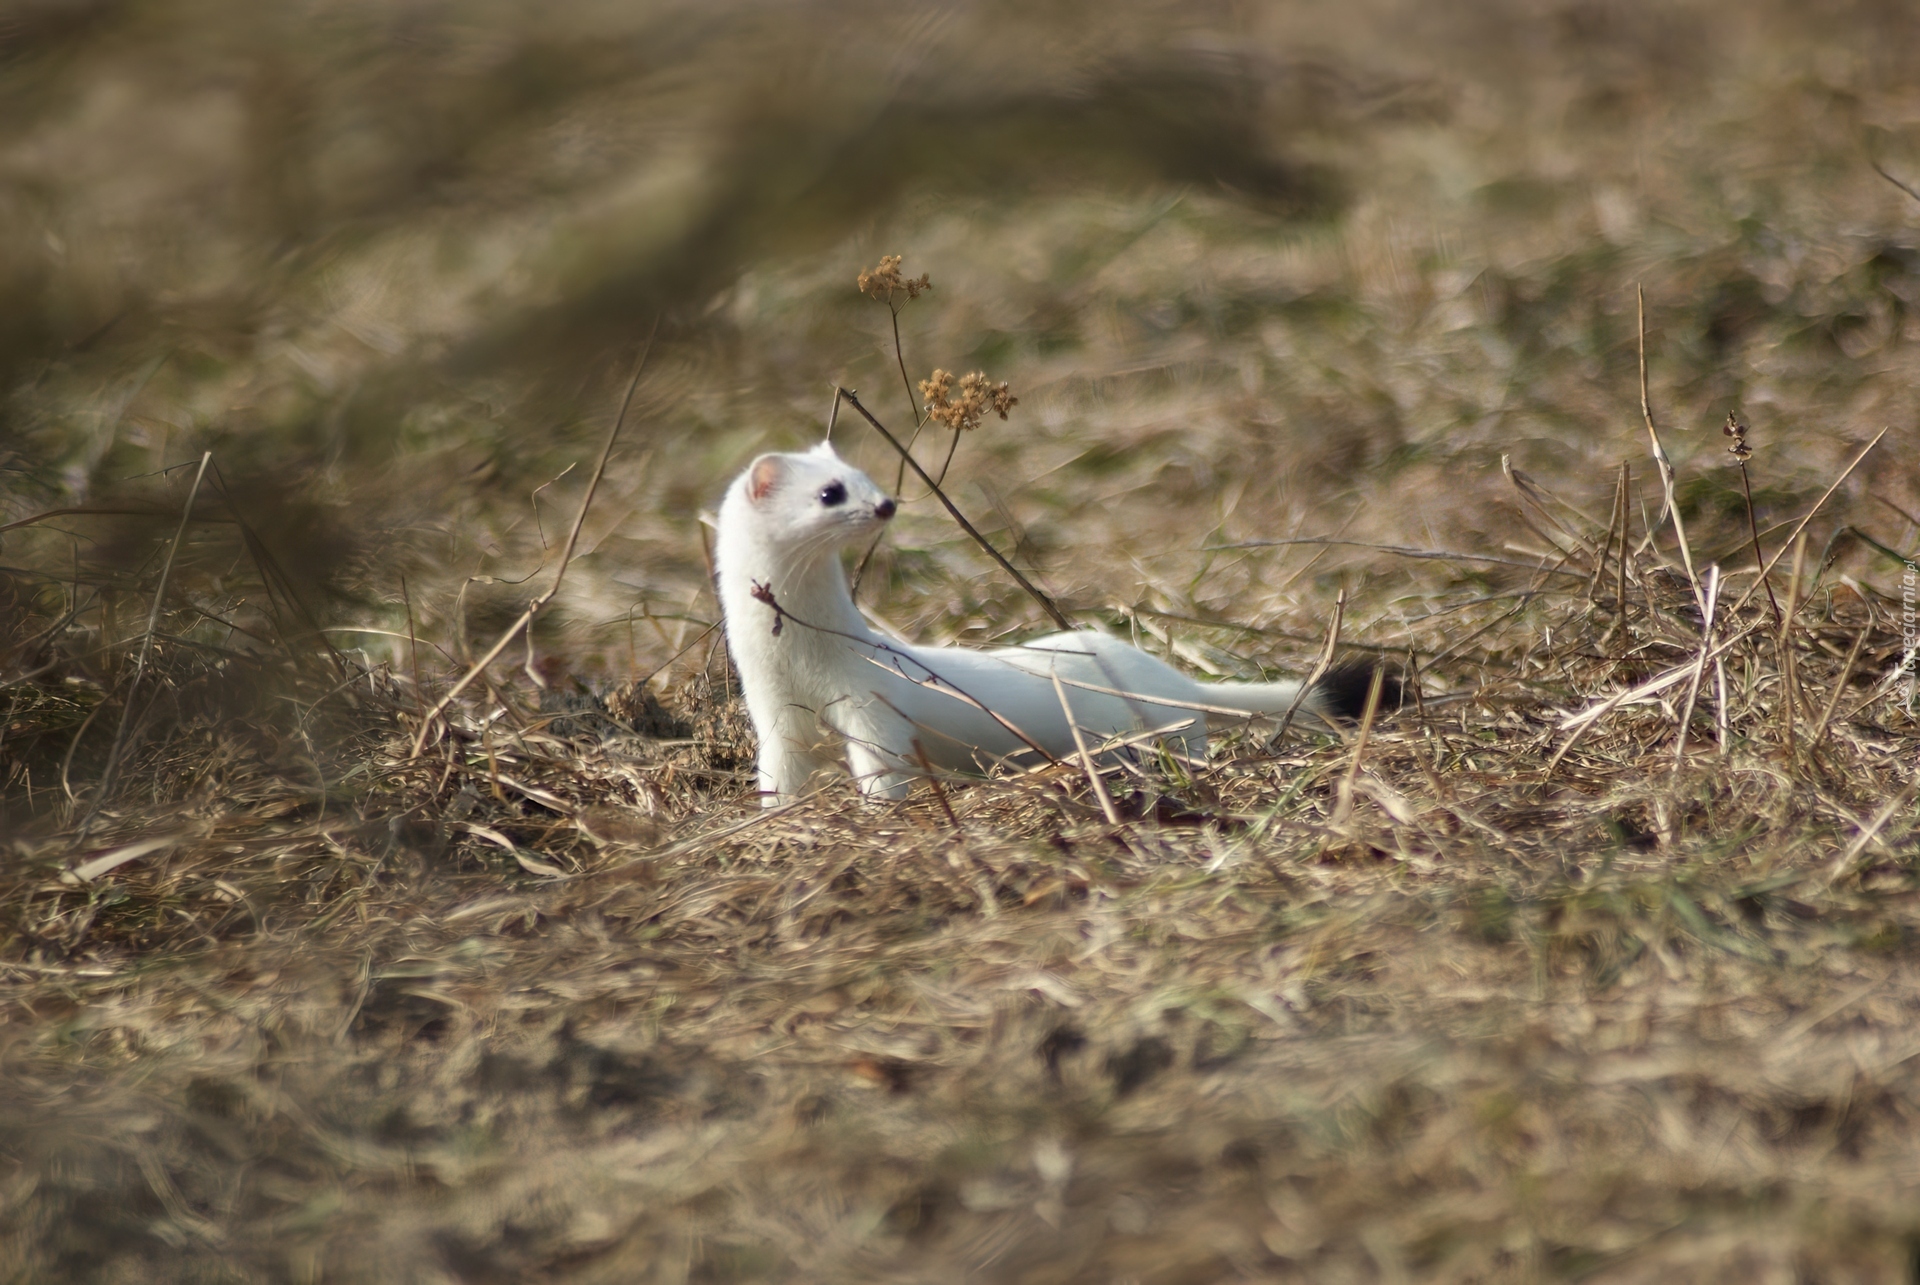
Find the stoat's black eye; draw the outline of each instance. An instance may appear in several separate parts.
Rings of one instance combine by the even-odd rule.
[[[836,507],[845,503],[848,495],[845,485],[839,481],[834,481],[821,490],[818,497],[821,503],[828,507]]]

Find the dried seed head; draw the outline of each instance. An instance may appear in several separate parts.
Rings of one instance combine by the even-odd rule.
[[[856,280],[860,292],[879,301],[891,303],[896,292],[903,292],[909,300],[915,299],[922,291],[931,289],[930,277],[925,274],[916,279],[904,277],[900,271],[903,256],[889,255],[882,257],[878,266],[861,272]]]
[[[1747,441],[1748,427],[1739,421],[1734,413],[1730,411],[1722,432],[1733,440],[1727,450],[1739,462],[1744,465],[1751,455],[1751,449]]]
[[[957,397],[953,392],[953,375],[937,368],[929,379],[921,381],[920,389],[929,419],[956,431],[977,428],[988,412],[995,413],[1003,421],[1008,418],[1008,411],[1019,402],[1006,382],[993,384],[983,372],[972,372],[961,378]]]

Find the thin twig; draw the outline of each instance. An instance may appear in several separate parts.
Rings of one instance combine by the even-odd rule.
[[[1627,580],[1629,552],[1631,473],[1630,462],[1623,461],[1619,477],[1620,521],[1618,555],[1619,559],[1616,606],[1616,624],[1625,638],[1628,629],[1627,620],[1628,605],[1627,596]]]
[[[1795,757],[1797,716],[1804,699],[1798,688],[1796,658],[1791,639],[1792,624],[1799,609],[1799,595],[1805,560],[1805,540],[1802,535],[1793,541],[1795,552],[1788,588],[1787,602],[1776,636],[1777,655],[1782,686],[1782,718],[1787,759],[1790,765]]]
[[[1862,648],[1871,629],[1867,627],[1859,630],[1849,651],[1841,673],[1808,741],[1810,749],[1818,745],[1830,723],[1835,710],[1845,691]]]
[[[1338,644],[1346,602],[1346,594],[1344,587],[1337,592],[1335,605],[1322,651],[1313,668],[1304,680],[1270,741],[1277,742],[1285,736],[1298,709],[1318,681],[1329,669]]]
[[[409,587],[403,573],[400,580],[406,612],[408,628],[407,638],[409,643],[410,669],[414,691],[416,710],[424,726],[426,721],[425,714],[424,689],[421,682],[418,663],[417,640]]]
[[[889,300],[892,329],[897,366],[902,377],[904,389],[909,400],[909,409],[915,424],[915,431],[907,446],[910,451],[926,421],[915,397],[911,380],[906,371],[898,324],[899,307]],[[896,476],[895,492],[903,486],[905,465],[904,460]]]
[[[1386,553],[1415,560],[1456,561],[1508,567],[1534,572],[1541,570],[1537,565],[1498,557],[1331,538],[1300,537],[1237,542],[1229,544],[1201,546],[1195,551],[1207,553],[1258,548],[1273,548],[1299,545],[1354,548]],[[1554,572],[1577,581],[1584,578],[1578,573],[1567,571]]]
[[[963,828],[954,812],[946,793],[918,737],[911,742],[924,773],[924,777],[949,823],[956,833],[962,832]]]
[[[899,495],[903,487],[907,462],[926,422],[904,364],[903,348],[898,325],[899,308],[889,292],[887,303],[890,313],[896,362],[909,403],[909,410],[916,426],[906,445],[906,451],[896,471],[894,494]],[[860,586],[885,533],[875,535],[850,578],[850,594],[857,602]],[[833,421],[837,418],[840,399],[837,388],[827,434],[830,440]],[[946,461],[950,464],[953,453],[951,448]],[[956,448],[959,434],[956,428],[954,442]],[[944,482],[945,466],[940,479]]]
[[[29,526],[63,516],[159,516],[172,510],[155,507],[140,507],[102,505],[98,506],[75,506],[52,509],[32,516],[0,524],[0,533]],[[233,519],[201,514],[198,519],[203,522],[227,522]]]
[[[1709,663],[1720,585],[1720,568],[1715,564],[1709,566],[1705,591],[1705,610],[1702,623],[1702,635],[1699,657],[1689,681],[1687,694],[1680,714],[1673,767],[1671,775],[1676,778],[1683,767],[1690,723],[1702,681]]]
[[[274,622],[284,642],[287,624],[279,617],[279,602],[283,597],[325,648],[337,674],[346,675],[349,671],[348,663],[331,641],[317,619],[296,590],[294,582],[242,514],[217,463],[212,466],[213,484],[227,506],[261,577],[262,584],[274,609]],[[301,652],[289,648],[289,653],[297,657]]]
[[[1372,678],[1353,755],[1347,770],[1337,790],[1335,808],[1329,823],[1336,827],[1344,826],[1351,817],[1353,802],[1353,795],[1384,688],[1385,665],[1376,665]]]
[[[943,484],[948,471],[957,451],[957,446],[962,434],[962,429],[956,427],[952,432],[949,448],[936,481],[939,484]]]
[[[1799,535],[1858,466],[1874,449],[1890,430],[1888,426],[1883,428],[1855,457],[1797,524],[1787,538],[1761,570],[1761,579],[1764,583],[1766,575],[1795,542]],[[1748,589],[1730,610],[1737,613],[1761,587],[1757,584]]]
[[[203,452],[155,591],[134,672],[129,685],[121,717],[97,791],[75,839],[76,846],[84,844],[112,787],[123,751],[139,688],[150,653],[170,574],[186,530],[192,518],[195,499],[213,454],[210,450]]]
[[[1683,562],[1695,599],[1703,617],[1705,613],[1705,599],[1675,496],[1675,469],[1658,435],[1650,405],[1646,356],[1644,290],[1637,283],[1636,292],[1638,307],[1638,354],[1640,403],[1653,457],[1659,469],[1664,495],[1665,516],[1671,516]],[[1645,542],[1650,547],[1661,523],[1655,523],[1648,530]]]
[[[1694,662],[1674,667],[1637,686],[1618,693],[1562,720],[1559,730],[1573,733],[1548,762],[1541,780],[1549,778],[1558,765],[1599,719],[1620,706],[1641,700],[1685,679],[1694,670]],[[1738,631],[1707,652],[1708,662],[1717,662],[1730,650],[1756,632],[1757,625]]]
[[[1870,160],[1870,164],[1874,170],[1890,183],[1916,201],[1920,201],[1920,192],[1908,184],[1897,178],[1880,165],[1877,160]]]
[[[1907,805],[1920,788],[1920,776],[1916,776],[1912,781],[1884,805],[1860,831],[1855,838],[1829,868],[1826,877],[1826,883],[1829,887],[1843,877],[1855,873],[1855,862],[1895,813]]]
[[[1094,763],[1056,670],[1050,670],[1051,679],[1086,776],[1107,821],[1112,826],[1119,827],[1122,823],[1103,780]]]
[[[1765,588],[1777,624],[1783,619],[1780,606],[1765,575],[1765,562],[1756,520],[1748,470],[1746,461],[1742,459],[1737,461],[1739,465],[1756,564],[1761,570],[1761,583]]]
[[[1073,625],[1048,596],[1038,589],[996,549],[967,519],[892,433],[865,408],[852,390],[841,388],[837,391],[903,458],[966,533],[1002,567],[1046,612],[1061,629],[1070,631]]]
[[[1585,536],[1566,525],[1547,508],[1545,500],[1552,499],[1579,515],[1583,520],[1592,521],[1585,514],[1573,509],[1512,465],[1510,453],[1502,453],[1501,466],[1503,474],[1527,504],[1547,522],[1577,544],[1595,552],[1597,568],[1599,559],[1604,557],[1604,543],[1596,549],[1590,536]],[[1536,533],[1551,544],[1557,544],[1549,534],[1534,528]]]
[[[1598,588],[1605,571],[1612,544],[1614,530],[1619,521],[1622,498],[1617,484],[1607,527],[1601,541],[1587,590],[1587,597],[1590,604],[1597,602]]]
[[[596,491],[604,473],[611,452],[620,432],[637,385],[646,366],[659,324],[657,315],[625,392],[618,415],[606,439],[564,547],[553,582],[544,593],[537,596],[495,643],[427,713],[418,730],[410,751],[410,758],[420,755],[434,723],[454,700],[508,647],[523,627],[529,631],[540,610],[550,602],[560,588]],[[529,676],[544,689],[545,683],[528,665]]]

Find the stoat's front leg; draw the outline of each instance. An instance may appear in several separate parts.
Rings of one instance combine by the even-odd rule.
[[[827,745],[817,718],[811,710],[789,704],[765,719],[754,719],[760,738],[757,756],[758,782],[763,804],[771,806],[790,801],[804,789],[812,776],[832,762],[822,752]]]
[[[906,798],[917,769],[918,756],[913,745],[914,730],[910,722],[876,697],[859,706],[849,699],[833,720],[845,738],[848,769],[862,792],[868,796],[895,800]]]

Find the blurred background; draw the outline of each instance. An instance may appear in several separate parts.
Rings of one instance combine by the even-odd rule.
[[[638,352],[659,327],[632,412],[541,646],[554,664],[601,683],[653,672],[713,618],[698,518],[753,453],[816,441],[837,380],[903,431],[913,410],[895,365],[889,308],[855,291],[856,274],[892,253],[935,288],[899,310],[907,374],[979,369],[1011,383],[1021,404],[960,443],[952,478],[962,508],[1076,608],[1143,607],[1315,634],[1338,586],[1357,594],[1356,636],[1394,643],[1407,594],[1464,584],[1469,570],[1294,547],[1211,556],[1207,544],[1322,535],[1505,555],[1527,547],[1500,455],[1604,521],[1619,461],[1634,461],[1636,534],[1655,497],[1636,397],[1634,285],[1645,284],[1652,387],[1699,543],[1736,561],[1746,517],[1718,427],[1730,409],[1751,422],[1761,526],[1796,517],[1874,430],[1895,430],[1829,512],[1901,550],[1914,544],[1920,202],[1876,171],[1920,185],[1920,12],[1897,0],[1743,3],[1496,0],[1446,12],[1403,0],[1280,3],[497,3],[10,0],[0,30],[0,521],[63,508],[115,509],[5,532],[4,622],[17,640],[88,604],[82,585],[149,590],[201,450],[214,452],[208,492],[249,522],[303,610],[340,645],[396,661],[407,621],[451,663],[543,587]],[[912,503],[862,597],[916,637],[989,636],[1042,621],[930,503]],[[181,547],[178,585],[237,647],[273,605],[233,524],[208,511]],[[866,426],[842,420],[841,450],[886,479],[897,466]],[[1899,564],[1850,544],[1842,572],[1884,578]]]
[[[1912,717],[1891,699],[1904,566],[1920,542],[1920,5],[1910,0],[1051,0],[544,0],[0,0],[0,1280],[150,1282],[1575,1280],[1913,1280],[1915,1039]],[[1322,739],[1234,757],[1112,826],[1059,775],[862,813],[847,794],[764,815],[751,799],[751,728],[730,706],[700,516],[755,453],[817,442],[837,381],[903,436],[933,368],[1008,381],[1020,404],[959,441],[947,487],[976,524],[1071,612],[1220,675],[1309,666],[1343,590],[1347,642],[1421,660],[1425,707],[1366,751]],[[1681,775],[1670,706],[1623,711],[1547,779],[1561,714],[1697,653],[1668,527],[1634,574],[1629,629],[1581,575],[1542,580],[1566,533],[1605,528],[1624,461],[1634,542],[1661,512],[1640,404],[1635,286],[1645,287],[1648,379],[1696,557],[1753,582],[1747,501],[1720,427],[1734,411],[1750,426],[1754,522],[1769,554],[1882,427],[1891,430],[1811,523],[1800,656],[1764,631],[1731,657],[1734,745]],[[983,641],[1051,626],[911,481],[860,599],[913,639]],[[544,589],[643,349],[634,401],[533,656],[509,650],[419,758],[408,743],[424,707]],[[888,254],[933,288],[893,310],[855,287]],[[889,486],[899,466],[877,434],[843,412],[835,444]],[[1502,460],[1561,498],[1526,514]],[[649,735],[610,735],[583,687]],[[934,430],[915,449],[935,469],[952,443]]]

